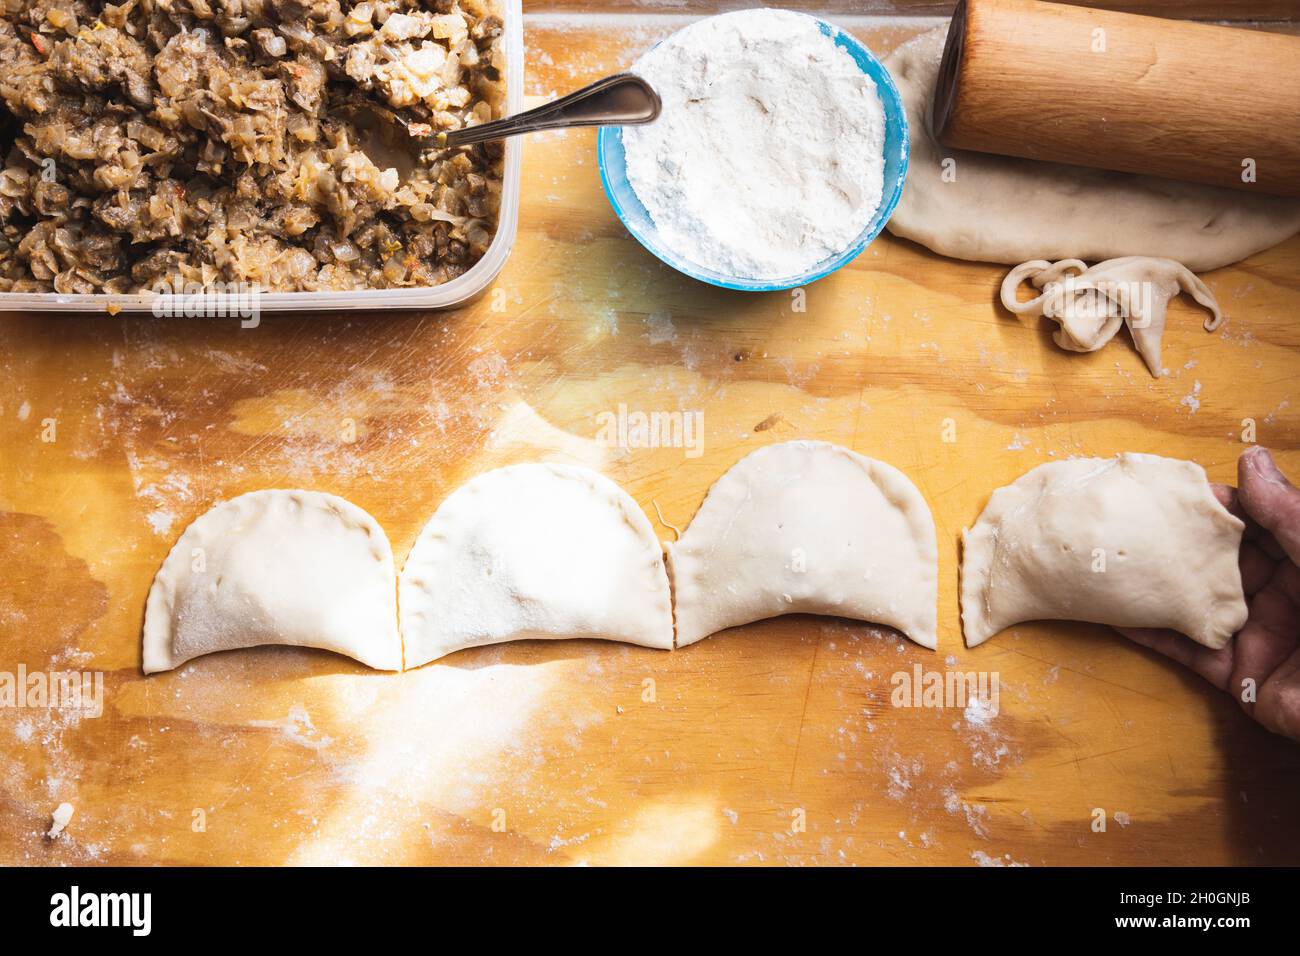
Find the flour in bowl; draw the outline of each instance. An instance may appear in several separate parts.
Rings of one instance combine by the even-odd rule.
[[[875,84],[811,17],[787,11],[755,9],[700,20],[675,34],[641,57],[632,69],[655,87],[664,102],[660,119],[649,125],[623,128],[628,180],[655,223],[663,243],[677,255],[707,269],[738,278],[774,280],[796,276],[847,248],[872,220],[881,200],[883,187],[885,115]]]

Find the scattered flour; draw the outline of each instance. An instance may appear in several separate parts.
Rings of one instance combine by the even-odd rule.
[[[304,747],[315,750],[321,750],[329,747],[332,742],[332,738],[319,732],[314,724],[308,711],[300,705],[295,705],[290,708],[289,714],[281,721],[251,720],[248,726],[280,730],[286,738]]]
[[[988,818],[987,807],[981,804],[970,804],[961,799],[960,795],[950,786],[943,791],[945,811],[951,815],[964,815],[968,825],[978,836],[987,839],[989,835],[985,825]]]
[[[979,726],[987,726],[998,713],[998,703],[986,697],[974,695],[969,700],[964,712],[964,717],[968,724]]]
[[[914,760],[909,763],[898,754],[894,754],[895,764],[887,769],[888,782],[887,795],[891,800],[902,800],[907,793],[913,787],[912,778],[921,774],[924,768],[919,760]]]
[[[774,280],[798,275],[847,248],[872,220],[883,193],[885,112],[874,83],[811,17],[789,11],[753,9],[712,17],[685,27],[640,58],[632,69],[656,87],[664,106],[656,122],[622,130],[629,180],[669,249],[695,264],[729,276]]]
[[[666,311],[657,311],[651,313],[647,316],[646,323],[648,330],[647,336],[650,346],[675,342],[677,337],[671,314]]]
[[[971,858],[976,861],[977,865],[983,867],[1024,867],[1029,865],[1014,861],[1008,853],[1001,857],[996,857],[979,850],[976,850],[971,852]]]

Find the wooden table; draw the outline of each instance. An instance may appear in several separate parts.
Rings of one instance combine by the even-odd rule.
[[[1229,315],[1221,332],[1207,335],[1194,305],[1174,303],[1164,345],[1170,376],[1153,380],[1123,334],[1097,355],[1068,355],[1052,346],[1048,323],[1019,320],[995,305],[1002,268],[951,261],[884,234],[853,266],[811,287],[802,314],[787,295],[729,295],[675,275],[627,237],[600,192],[591,131],[537,136],[526,145],[519,243],[492,296],[455,313],[265,317],[255,330],[229,321],[3,315],[0,330],[0,668],[103,670],[107,704],[98,720],[59,711],[0,709],[0,863],[356,863],[1155,864],[1300,862],[1300,746],[1269,736],[1193,675],[1096,625],[1020,625],[972,652],[961,645],[957,600],[958,538],[994,489],[1044,460],[1138,450],[1199,460],[1216,480],[1232,480],[1243,419],[1300,476],[1300,238],[1205,277]],[[142,607],[155,570],[185,525],[219,499],[270,486],[337,492],[369,510],[389,532],[399,563],[438,502],[473,474],[528,459],[586,462],[624,484],[666,537],[690,518],[713,479],[753,448],[797,437],[823,438],[888,461],[910,474],[933,508],[940,539],[940,650],[931,653],[880,627],[796,616],[748,626],[672,654],[588,641],[517,644],[469,651],[403,675],[383,675],[326,652],[265,648],[199,659],[180,671],[144,678],[139,667]],[[530,95],[560,93],[621,66],[683,19],[634,8],[601,19],[556,5],[527,21]],[[985,722],[960,710],[891,707],[891,674],[922,668],[998,673],[1001,713]],[[595,441],[598,414],[628,409],[704,412],[705,449],[610,450]],[[934,21],[840,18],[880,54]],[[77,810],[62,838],[44,839],[53,808],[66,800]]]

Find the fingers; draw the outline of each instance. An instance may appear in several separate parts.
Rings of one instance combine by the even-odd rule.
[[[1239,563],[1242,578],[1243,590],[1248,597],[1254,595],[1270,583],[1278,565],[1278,561],[1263,550],[1259,542],[1243,541],[1240,552]]]
[[[1259,547],[1274,561],[1284,558],[1285,554],[1273,539],[1270,533],[1263,529],[1259,525],[1242,507],[1238,490],[1233,486],[1211,483],[1213,493],[1226,510],[1244,523],[1243,542],[1257,542]]]
[[[1295,609],[1285,591],[1289,584],[1283,580],[1287,571],[1295,568],[1288,562],[1279,566],[1270,584],[1249,599],[1249,621],[1235,637],[1234,667],[1227,688],[1248,712],[1255,713],[1255,700],[1263,700],[1262,688],[1273,678],[1281,665],[1296,653],[1299,640],[1295,625]],[[1243,697],[1248,682],[1253,691],[1249,697]]]
[[[1293,562],[1300,562],[1300,491],[1288,481],[1277,468],[1269,452],[1262,447],[1254,446],[1240,456],[1238,468],[1238,501],[1243,510],[1261,527],[1270,533],[1277,546]],[[1263,543],[1266,552],[1271,550]]]
[[[1234,486],[1215,483],[1211,483],[1212,491],[1221,504],[1231,513],[1241,520],[1246,521],[1247,517],[1241,508],[1238,499],[1237,490]]]
[[[1261,689],[1259,702],[1255,710],[1255,717],[1269,730],[1300,742],[1300,651],[1296,651],[1279,666]]]
[[[1271,583],[1278,590],[1288,599],[1294,609],[1300,609],[1300,567],[1290,562],[1284,562],[1277,569]],[[1293,629],[1300,633],[1300,617],[1292,617]]]
[[[1221,690],[1227,689],[1233,670],[1233,646],[1231,641],[1225,648],[1216,651],[1193,642],[1190,638],[1171,630],[1140,628],[1119,628],[1119,632],[1137,643],[1172,659],[1191,669]]]

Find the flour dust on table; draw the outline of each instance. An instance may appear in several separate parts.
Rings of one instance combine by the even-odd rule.
[[[743,279],[776,280],[797,276],[849,247],[872,221],[883,192],[885,115],[875,84],[813,18],[786,10],[744,10],[699,21],[676,33],[642,56],[631,69],[656,87],[664,106],[656,123],[623,129],[628,179],[667,247],[680,258],[718,273]]]

